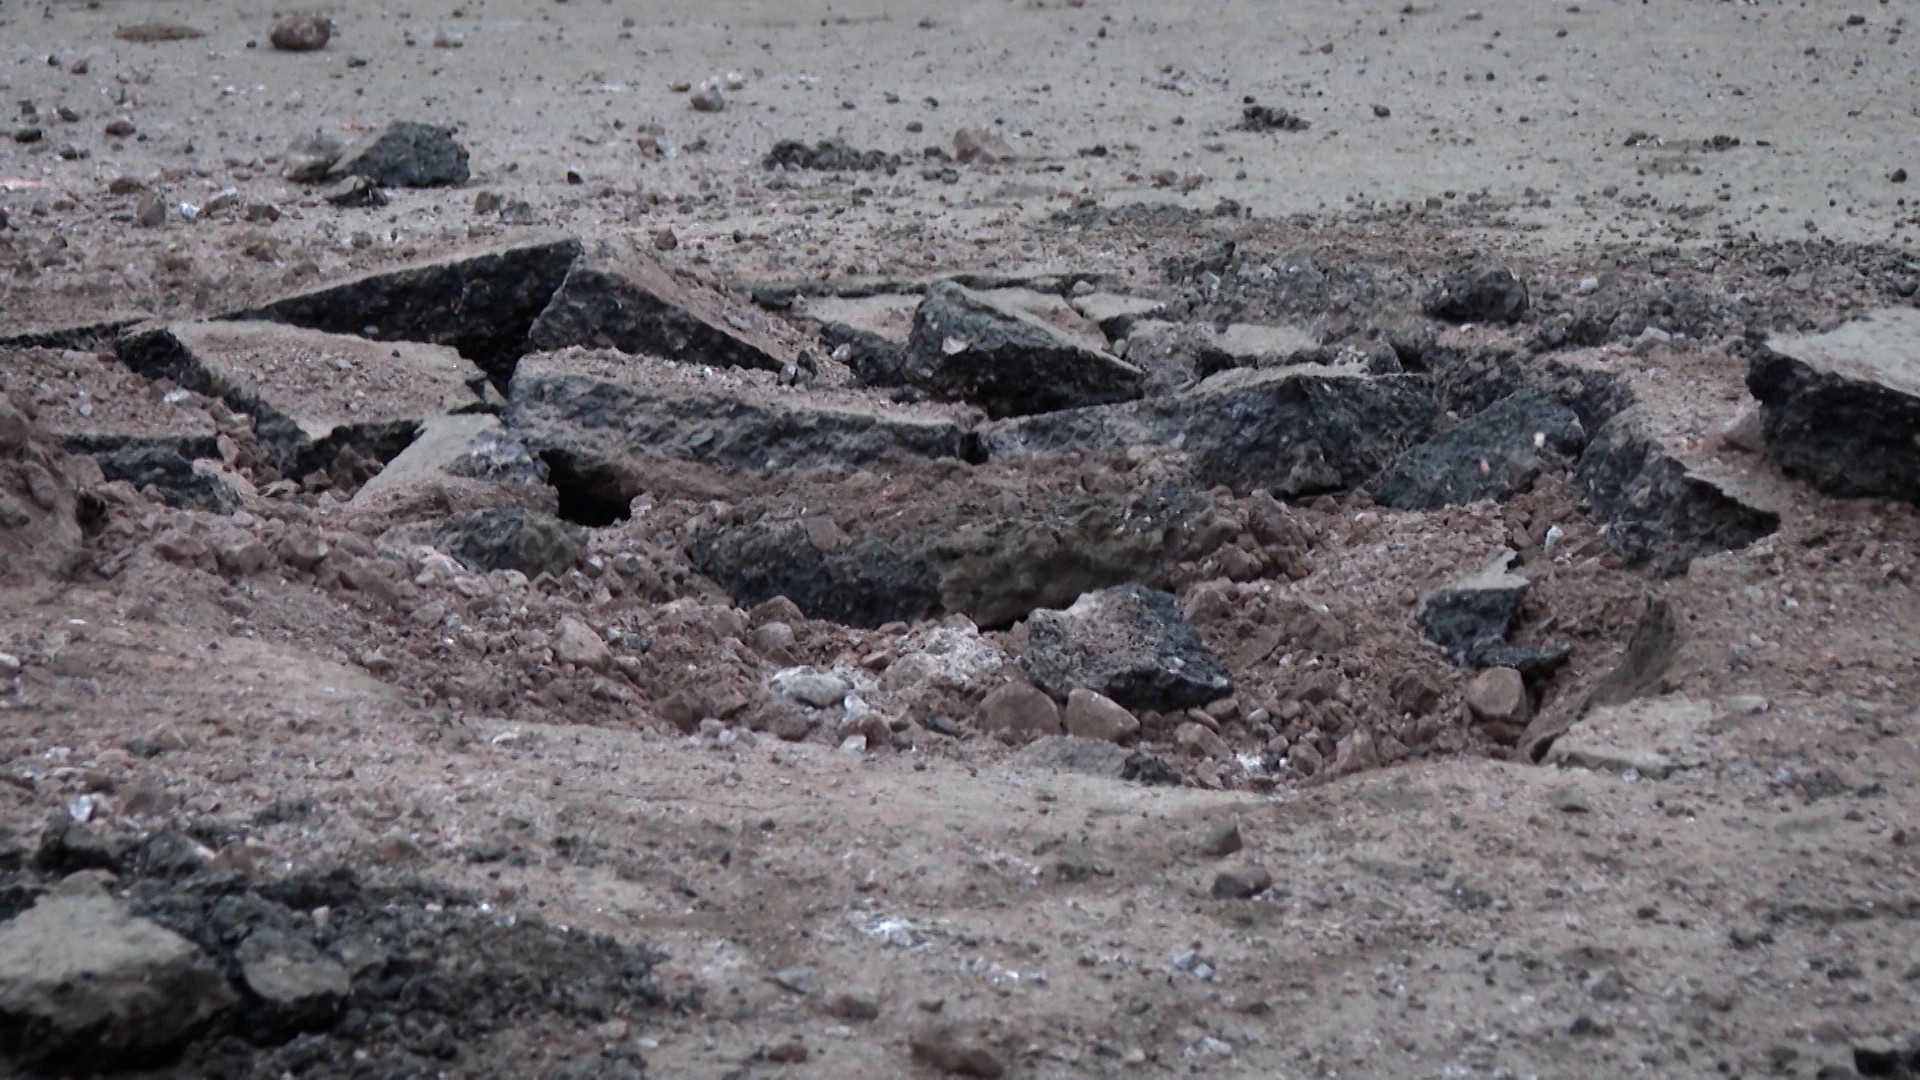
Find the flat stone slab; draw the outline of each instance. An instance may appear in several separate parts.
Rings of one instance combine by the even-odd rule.
[[[1245,324],[1235,323],[1215,333],[1212,341],[1213,347],[1234,358],[1237,366],[1258,367],[1285,365],[1298,355],[1319,348],[1318,337],[1298,327],[1283,325]]]
[[[487,408],[485,378],[476,366],[448,347],[407,342],[384,342],[263,322],[204,322],[145,327],[129,332],[121,341],[121,357],[137,374],[163,378],[221,398],[231,407],[253,415],[259,441],[278,457],[282,471],[297,475],[326,466],[342,447],[352,445],[363,457],[386,462],[412,442],[419,423],[432,416]]]
[[[176,1045],[237,1000],[216,963],[192,942],[150,920],[133,917],[122,902],[103,895],[45,896],[20,915],[0,926],[0,1013],[21,1039],[28,1061],[81,1061],[90,1068],[150,1056]]]
[[[497,245],[432,257],[390,268],[372,271],[223,316],[227,319],[269,321],[386,341],[413,341],[449,345],[476,362],[498,386],[504,386],[518,357],[528,351],[526,334],[562,283],[582,248],[577,240],[561,233],[533,233]]]
[[[353,505],[364,506],[382,494],[425,479],[448,475],[453,466],[474,451],[476,442],[489,432],[497,432],[502,426],[498,416],[481,413],[429,417],[420,423],[414,439],[377,474],[366,481],[350,500]]]
[[[1037,454],[1119,451],[1131,446],[1159,446],[1184,452],[1195,478],[1205,485],[1226,485],[1243,494],[1259,487],[1286,498],[1354,488],[1378,472],[1407,447],[1430,436],[1439,409],[1429,384],[1420,376],[1370,376],[1346,369],[1299,366],[1266,370],[1238,370],[1219,374],[1189,391],[1128,404],[1082,409],[985,425],[981,430],[982,447],[991,459]]]
[[[917,310],[911,343],[902,368],[907,382],[939,400],[969,402],[995,417],[1017,416],[1131,400],[1141,393],[1142,372],[1130,364],[1018,307],[949,282],[931,289]]]
[[[1822,491],[1841,496],[1879,496],[1920,503],[1920,309],[1884,309],[1822,335],[1771,340],[1751,360],[1747,385],[1761,404],[1766,455],[1785,471],[1803,478]]]
[[[1043,292],[1028,287],[1014,286],[980,291],[980,295],[991,302],[1030,314],[1093,350],[1106,350],[1108,342],[1097,323],[1081,314],[1067,299],[1054,292]]]
[[[39,423],[70,452],[89,453],[133,447],[159,447],[190,457],[214,456],[218,431],[213,418],[188,395],[182,394],[170,402],[149,380],[142,378],[113,357],[73,350],[0,347],[0,389],[18,406],[31,405]]]
[[[573,266],[529,330],[528,339],[531,349],[552,352],[572,346],[608,349],[718,367],[758,368],[778,372],[798,355],[772,333],[762,313],[702,283],[677,276],[661,264],[643,255],[581,259]]]
[[[1127,336],[1136,321],[1157,318],[1166,311],[1164,302],[1149,298],[1113,293],[1092,293],[1069,301],[1074,310],[1098,327],[1109,340],[1118,340]]]
[[[1655,697],[1591,710],[1555,741],[1545,755],[1544,764],[1624,774],[1631,771],[1650,779],[1663,779],[1680,770],[1705,766],[1711,762],[1710,729],[1718,710],[1709,703],[1674,697]]]
[[[1727,482],[1691,468],[1656,437],[1637,407],[1617,413],[1594,433],[1580,459],[1575,478],[1590,498],[1593,516],[1605,525],[1606,544],[1629,565],[1646,566],[1666,576],[1684,573],[1695,558],[1737,550],[1777,530],[1781,519],[1775,512],[1747,501]]]
[[[805,469],[851,470],[890,460],[959,457],[967,448],[968,425],[949,407],[896,407],[859,392],[797,390],[780,386],[763,372],[701,372],[668,362],[603,352],[570,350],[524,358],[510,387],[506,423],[535,455],[561,454],[582,464],[661,459],[706,463],[729,471],[772,472]]]

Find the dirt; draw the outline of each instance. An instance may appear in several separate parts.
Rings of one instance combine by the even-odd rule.
[[[343,1009],[296,1031],[243,1005],[139,1076],[939,1076],[939,1064],[1010,1076],[1843,1076],[1874,1072],[1872,1040],[1920,1037],[1920,740],[1920,507],[1821,495],[1729,438],[1757,343],[1914,301],[1913,196],[1891,180],[1910,148],[1910,11],[1898,3],[1848,12],[1765,4],[1487,6],[1235,5],[1187,19],[1127,0],[947,7],[743,5],[726,11],[516,2],[334,13],[331,41],[308,53],[270,49],[266,10],[0,6],[4,88],[40,141],[1,141],[0,444],[0,918],[77,870],[44,842],[79,821],[113,853],[86,873],[227,964],[261,925],[336,957],[378,944]],[[1197,484],[1182,445],[999,460],[883,454],[846,467],[754,468],[638,437],[605,472],[433,470],[355,502],[377,459],[281,475],[240,405],[135,374],[113,356],[120,326],[244,311],[348,277],[556,230],[599,259],[654,257],[700,288],[702,314],[806,350],[812,367],[756,372],[578,349],[526,362],[655,394],[778,409],[974,424],[975,412],[898,387],[864,388],[815,318],[905,337],[914,298],[854,305],[794,295],[917,295],[946,272],[1053,309],[1090,290],[1152,299],[1189,332],[1266,323],[1319,342],[1299,363],[1386,363],[1428,379],[1449,425],[1534,382],[1578,414],[1587,436],[1629,403],[1664,454],[1780,520],[1772,535],[1662,571],[1625,564],[1570,464],[1517,476],[1509,500],[1400,512],[1355,489],[1291,501]],[[1027,611],[1130,579],[1170,591],[1234,686],[1206,710],[1140,714],[1127,746],[1027,744],[980,730],[975,710],[1022,671]],[[1535,764],[1550,742],[1476,721],[1464,702],[1472,676],[1421,636],[1419,600],[1510,549],[1529,584],[1509,642],[1572,651],[1528,706],[1536,736],[1600,715],[1591,742],[1672,731],[1667,743],[1583,752],[1584,767]],[[279,174],[289,143],[318,129],[346,140],[396,118],[454,127],[475,173],[460,189],[394,189],[384,210],[339,209]],[[592,518],[581,558],[559,576],[474,571],[422,541],[443,518],[496,505]],[[334,376],[292,365],[272,387],[329,414],[438,409],[470,371],[410,381],[379,365],[401,344],[363,342]],[[789,527],[831,571],[818,597],[731,596],[702,543],[760,525]],[[104,476],[83,451],[166,439],[225,471],[237,511],[193,510]],[[1510,269],[1529,302],[1512,326],[1448,325],[1421,313],[1435,284],[1484,264]],[[1614,676],[1645,613],[1664,603],[1678,630],[1647,678]],[[955,163],[954,131],[977,124],[1008,144],[1011,161]],[[839,679],[843,696],[799,701],[795,668]],[[725,108],[696,112],[672,83],[724,85]],[[159,228],[134,220],[148,192],[170,207]],[[906,551],[917,578],[867,555]],[[912,618],[876,614],[911,589]]]

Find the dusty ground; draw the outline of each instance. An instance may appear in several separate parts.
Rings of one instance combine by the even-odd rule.
[[[0,598],[0,734],[0,836],[21,881],[49,817],[81,815],[130,834],[176,829],[260,881],[344,862],[366,881],[447,886],[479,917],[580,928],[663,953],[650,993],[600,1009],[528,1008],[493,1031],[463,1033],[456,1055],[298,1066],[311,1075],[543,1076],[610,1046],[638,1051],[652,1076],[918,1076],[908,1040],[941,1023],[978,1026],[1012,1076],[1808,1076],[1853,1065],[1857,1040],[1920,1034],[1917,511],[1817,495],[1719,440],[1744,401],[1745,335],[1811,329],[1914,296],[1916,189],[1890,178],[1920,166],[1910,4],[1774,4],[1230,4],[1202,16],[1138,3],[734,6],[491,3],[334,11],[336,37],[317,54],[268,49],[268,7],[0,3],[0,92],[35,105],[40,142],[0,141],[0,332],[241,309],[302,284],[543,226],[622,250],[672,230],[672,258],[726,283],[984,270],[1082,271],[1172,303],[1181,319],[1293,322],[1332,343],[1402,318],[1426,280],[1473,252],[1500,256],[1531,286],[1536,314],[1520,328],[1442,330],[1443,346],[1514,349],[1602,309],[1597,338],[1556,343],[1554,357],[1617,374],[1640,393],[1666,440],[1783,517],[1778,534],[1664,580],[1606,557],[1570,483],[1551,477],[1513,503],[1395,514],[1348,495],[1288,509],[1314,542],[1299,566],[1223,586],[1218,565],[1186,567],[1172,582],[1237,681],[1236,709],[1306,718],[1225,730],[1241,754],[1368,725],[1415,755],[1335,778],[1177,759],[1164,725],[1142,735],[1181,767],[1183,787],[1152,787],[1057,769],[976,734],[953,740],[924,726],[973,705],[979,685],[909,701],[884,683],[898,657],[947,643],[938,624],[866,631],[794,618],[795,641],[765,648],[747,632],[779,613],[739,613],[678,554],[685,537],[750,498],[805,500],[805,483],[659,472],[632,520],[594,530],[583,567],[550,584],[468,573],[416,552],[395,581],[358,579],[386,526],[449,507],[356,508],[322,493],[253,501],[239,517],[171,510],[122,490],[74,565],[22,556]],[[1569,711],[1618,660],[1649,597],[1681,612],[1682,644],[1650,707],[1700,706],[1686,768],[1660,779],[1514,762],[1460,716],[1466,678],[1418,639],[1414,599],[1511,543],[1536,579],[1521,635],[1576,646],[1544,707]],[[664,718],[676,692],[744,697],[791,663],[851,670],[913,746],[860,754],[815,741],[680,735]],[[344,135],[398,117],[457,125],[476,174],[463,190],[397,191],[385,210],[336,210],[278,175],[287,142],[317,128]],[[228,418],[218,404],[134,379],[83,349],[0,351],[0,389],[55,431],[82,399],[139,433],[210,439]],[[832,138],[907,158],[895,173],[768,172],[758,162],[776,140]],[[1323,605],[1345,639],[1331,662],[1255,646],[1291,601]],[[569,615],[611,630],[631,664],[599,675],[554,662],[547,636]],[[251,223],[232,210],[147,230],[131,220],[143,191],[199,206],[228,187],[283,216]],[[970,492],[1135,483],[1086,462],[977,474]],[[282,1075],[288,1050],[202,1047],[163,1075]],[[964,170],[921,156],[966,124],[994,125],[1018,159]],[[854,518],[945,477],[906,467],[840,488]],[[1263,865],[1277,884],[1250,902],[1208,898],[1220,865]],[[722,113],[693,113],[669,83],[742,73]],[[1306,117],[1307,131],[1236,131],[1245,96]],[[1390,687],[1415,674],[1437,691],[1426,725],[1395,708]],[[204,38],[132,44],[114,28],[159,19],[193,26]],[[1209,826],[1237,821],[1246,850],[1222,861],[1199,850]],[[1233,240],[1249,277],[1180,268]],[[472,208],[479,190],[529,204],[513,225]],[[829,366],[820,399],[876,402]],[[719,376],[749,397],[778,394],[770,376]],[[814,995],[771,981],[791,967],[814,969]],[[1648,324],[1683,336],[1630,350]],[[338,557],[287,557],[317,535]],[[1011,650],[1018,631],[967,639]]]

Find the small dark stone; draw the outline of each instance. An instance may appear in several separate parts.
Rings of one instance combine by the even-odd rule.
[[[406,121],[395,121],[374,132],[352,147],[332,166],[327,175],[335,180],[360,175],[378,187],[426,187],[463,184],[469,179],[468,152],[453,136],[451,129]]]
[[[1502,267],[1475,265],[1446,279],[1426,294],[1422,301],[1423,311],[1431,317],[1457,323],[1512,323],[1520,320],[1529,308],[1528,290],[1509,269]]]
[[[1065,699],[1074,689],[1091,689],[1130,709],[1174,710],[1203,705],[1232,691],[1227,672],[1181,614],[1173,595],[1134,584],[1084,594],[1066,611],[1037,611],[1028,618],[1028,645],[1021,660],[1036,682],[1056,699]]]
[[[1271,874],[1262,867],[1243,867],[1222,871],[1216,875],[1210,890],[1211,898],[1218,900],[1248,899],[1266,891],[1274,883]]]
[[[1149,752],[1136,750],[1127,757],[1120,778],[1151,786],[1179,786],[1181,782],[1180,774],[1163,759]]]
[[[585,529],[535,511],[512,507],[473,511],[442,521],[428,530],[433,542],[473,571],[516,570],[533,579],[544,572],[558,578],[573,566],[581,555],[585,540]]]

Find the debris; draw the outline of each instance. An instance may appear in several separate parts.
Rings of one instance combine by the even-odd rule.
[[[1267,891],[1273,883],[1272,875],[1262,867],[1241,867],[1220,871],[1215,877],[1210,890],[1210,896],[1217,900],[1233,900],[1248,899]]]
[[[1085,594],[1064,611],[1037,611],[1027,618],[1028,645],[1021,660],[1036,682],[1055,697],[1066,698],[1076,689],[1090,689],[1127,708],[1147,708],[1165,711],[1203,705],[1232,691],[1227,673],[1179,611],[1175,598],[1170,594],[1132,584]]]
[[[1289,131],[1294,132],[1309,130],[1311,122],[1282,108],[1252,104],[1243,107],[1241,122],[1236,126],[1243,130],[1257,132]]]
[[[429,187],[463,184],[469,179],[468,152],[453,136],[452,129],[407,121],[394,121],[373,132],[345,151],[327,173],[328,178],[338,180],[351,176],[360,176],[380,187]]]
[[[916,312],[910,347],[902,371],[908,382],[940,400],[962,400],[979,406],[997,418],[1131,400],[1139,394],[1140,371],[1119,359],[1095,349],[1030,314],[953,283],[941,283],[929,291]]]
[[[1920,354],[1920,310],[1882,309],[1821,336],[1771,340],[1752,359],[1746,384],[1762,405],[1766,455],[1784,470],[1831,494],[1848,497],[1877,496],[1920,503],[1920,379],[1913,359]]]

